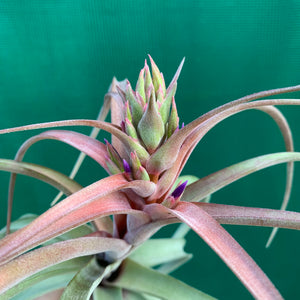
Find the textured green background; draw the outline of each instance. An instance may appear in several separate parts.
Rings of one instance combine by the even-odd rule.
[[[53,1],[0,1],[0,7],[0,127],[4,128],[28,123],[75,118],[95,118],[105,93],[114,74],[120,80],[126,77],[134,83],[147,54],[151,54],[169,82],[181,59],[185,56],[186,60],[180,79],[176,98],[181,120],[187,123],[206,111],[233,99],[256,91],[299,84],[300,62],[300,1],[190,1],[89,1],[85,0]],[[261,112],[249,111],[228,119],[211,131],[196,149],[184,173],[190,173],[200,177],[239,161],[258,155],[285,150],[283,142],[276,125]],[[287,299],[300,298],[299,272],[300,268],[299,252],[300,240],[299,232],[281,230],[270,249],[263,248],[271,229],[225,226],[255,259]],[[190,232],[186,249],[196,254],[194,259],[175,274],[178,278],[221,299],[251,299],[247,291],[214,253],[194,234]],[[278,166],[258,173],[236,183],[215,194],[212,199],[217,203],[279,208],[284,186],[285,166]],[[17,217],[26,212],[41,213],[48,207],[56,192],[44,184],[19,176],[13,216]],[[24,160],[46,165],[68,173],[77,155],[76,151],[58,142],[45,141],[34,146]],[[34,132],[0,136],[0,157],[12,159],[19,145]],[[94,162],[87,159],[77,180],[85,185],[105,175]],[[300,151],[299,124],[300,108],[293,107],[282,108],[289,120],[294,133],[296,149]],[[1,227],[5,221],[8,174],[0,173]],[[300,211],[299,166],[296,170],[295,184],[289,209]]]

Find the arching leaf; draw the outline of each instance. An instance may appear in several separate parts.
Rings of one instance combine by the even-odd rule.
[[[40,248],[25,254],[5,264],[0,267],[0,293],[2,293],[6,291],[23,280],[36,273],[51,266],[76,257],[90,255],[98,253],[110,251],[115,252],[117,257],[125,254],[132,247],[125,242],[125,241],[117,239],[100,237],[84,237],[61,242]]]

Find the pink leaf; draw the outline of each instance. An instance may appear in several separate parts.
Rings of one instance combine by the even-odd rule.
[[[82,152],[83,152],[92,158],[96,161],[105,169],[107,169],[106,165],[105,156],[107,153],[106,146],[102,143],[94,139],[83,134],[78,133],[73,131],[61,130],[50,130],[52,131],[47,131],[33,137],[29,139],[22,145],[17,154],[15,159],[18,161],[22,160],[27,150],[35,143],[41,140],[47,139],[51,139],[60,141],[70,145],[75,148]]]
[[[115,213],[119,213],[131,211],[131,207],[121,194],[114,193],[124,189],[131,189],[141,196],[148,196],[155,190],[155,185],[151,182],[139,181],[127,182],[121,174],[117,174],[101,180],[75,193],[51,208],[27,226],[7,236],[0,241],[0,264],[45,241],[59,234],[67,231],[86,222],[102,216]]]
[[[190,203],[180,202],[175,210],[168,209],[171,213],[192,228],[221,258],[237,276],[256,299],[272,300],[277,299],[282,299],[280,294],[265,274],[245,251],[232,237],[226,230],[222,228],[216,220],[197,205]]]
[[[281,153],[276,153],[264,155],[243,161],[233,165],[220,170],[196,181],[188,186],[187,187],[182,197],[182,201],[198,201],[202,199],[224,187],[246,176],[255,172],[266,168],[272,166],[282,163],[293,161],[300,161],[300,152],[283,152]]]
[[[25,254],[11,261],[0,267],[0,294],[6,291],[23,280],[36,273],[51,266],[76,257],[91,255],[103,252],[110,251],[115,252],[115,257],[118,258],[125,254],[130,250],[131,246],[122,240],[102,237],[84,237],[61,242],[40,248]]]
[[[245,110],[270,105],[300,105],[300,100],[290,99],[276,99],[274,100],[263,100],[250,103],[245,103],[237,104],[225,110],[222,110],[209,118],[202,116],[193,121],[172,135],[169,140],[165,143],[153,154],[151,156],[147,162],[147,169],[149,172],[154,174],[159,173],[171,167],[176,160],[183,143],[185,142],[189,143],[192,148],[196,145],[207,132],[217,124],[228,117]],[[168,154],[172,153],[172,155]]]
[[[272,209],[258,208],[238,206],[209,203],[197,202],[193,202],[194,205],[196,205],[204,210],[220,223],[223,224],[242,225],[259,226],[276,227],[292,229],[300,230],[300,213],[287,211],[276,210]]]
[[[14,132],[37,129],[50,128],[66,126],[87,126],[99,128],[104,130],[110,133],[120,140],[126,149],[128,153],[136,151],[139,155],[139,157],[144,163],[148,159],[149,155],[145,148],[135,141],[125,133],[121,129],[120,127],[106,122],[94,120],[89,120],[83,119],[81,120],[69,120],[50,122],[35,124],[28,125],[11,128],[5,129],[0,130],[0,134],[4,134]]]
[[[52,130],[40,134],[29,139],[21,146],[16,155],[15,160],[19,162],[22,160],[27,150],[35,143],[41,140],[46,139],[52,139],[61,141],[66,143],[72,146],[88,155],[95,160],[108,172],[108,169],[105,162],[105,157],[107,153],[105,145],[98,141],[92,138],[79,133],[70,131],[62,130]],[[11,214],[13,202],[13,197],[15,185],[16,177],[16,173],[12,173],[10,179],[9,190],[8,205],[8,209],[7,228],[9,234],[9,230],[11,218]]]

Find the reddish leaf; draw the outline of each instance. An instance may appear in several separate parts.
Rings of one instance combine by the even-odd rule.
[[[268,300],[282,299],[280,294],[265,274],[245,251],[232,237],[226,230],[222,228],[216,220],[197,205],[190,203],[180,202],[174,210],[169,209],[170,214],[171,213],[189,226],[215,251],[237,276],[255,298]]]
[[[219,113],[215,114],[209,118],[202,116],[187,125],[171,136],[169,140],[165,143],[153,154],[151,156],[147,162],[147,169],[150,173],[157,174],[171,167],[176,160],[183,143],[185,142],[189,143],[192,149],[196,145],[207,132],[217,124],[228,117],[244,110],[270,105],[300,105],[300,100],[290,99],[277,99],[273,100],[263,100],[250,103],[244,103],[233,106],[225,110],[221,110]]]
[[[222,224],[243,225],[257,226],[276,227],[300,230],[300,213],[287,211],[276,210],[272,209],[258,208],[238,206],[226,205],[210,203],[196,202],[192,203],[196,205],[204,210],[220,223]]]
[[[59,127],[66,126],[87,126],[99,128],[104,130],[110,133],[120,140],[124,145],[128,153],[136,151],[139,155],[139,157],[144,163],[149,156],[148,152],[140,144],[135,141],[125,133],[122,131],[120,127],[106,122],[94,120],[87,120],[84,119],[80,120],[66,120],[62,121],[50,122],[35,124],[28,125],[5,129],[0,130],[0,134],[29,130],[38,129]]]
[[[18,161],[22,160],[27,150],[35,143],[42,140],[47,139],[51,139],[60,141],[70,145],[71,146],[86,154],[99,163],[103,168],[107,170],[105,156],[109,154],[107,154],[106,146],[102,143],[95,139],[90,137],[83,134],[72,131],[62,130],[50,130],[52,131],[47,131],[40,134],[32,137],[25,142],[21,147],[18,152],[15,159]]]
[[[51,266],[76,257],[91,255],[102,252],[111,251],[115,253],[116,258],[120,257],[129,251],[131,247],[125,241],[117,239],[101,237],[84,237],[62,242],[43,247],[25,254],[0,267],[0,293],[3,293],[26,278],[46,268]]]
[[[121,195],[112,193],[125,189],[131,189],[142,196],[148,196],[155,190],[155,186],[152,182],[139,181],[127,182],[121,174],[117,174],[103,179],[75,193],[51,208],[24,228],[7,236],[0,241],[0,264],[45,241],[59,234],[67,231],[88,221],[107,214],[120,213],[130,210],[131,208],[126,199],[120,201]]]

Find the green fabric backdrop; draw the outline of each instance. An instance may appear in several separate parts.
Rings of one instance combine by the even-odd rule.
[[[185,56],[186,60],[180,79],[176,99],[181,120],[187,123],[206,111],[243,95],[262,90],[300,84],[300,1],[281,1],[228,1],[91,1],[83,0],[45,1],[31,0],[25,1],[1,0],[0,8],[0,127],[4,128],[18,125],[45,121],[76,118],[96,118],[103,97],[114,74],[120,80],[126,77],[134,83],[146,57],[150,53],[169,82],[181,59]],[[284,150],[283,141],[275,124],[261,112],[244,112],[227,120],[210,132],[197,148],[183,173],[202,176],[239,161],[262,154]],[[299,232],[280,230],[271,248],[263,248],[271,229],[225,226],[254,258],[288,300],[300,297],[299,273],[300,269],[299,251],[300,239]],[[189,233],[187,250],[195,253],[194,259],[174,274],[179,278],[221,299],[251,299],[247,291],[214,253],[195,235],[195,234]],[[220,203],[279,208],[284,189],[285,175],[285,166],[278,166],[253,175],[236,183],[213,195],[213,202]],[[18,180],[13,217],[17,217],[26,212],[42,213],[48,207],[56,192],[44,184],[20,176]],[[77,155],[76,151],[60,143],[44,141],[34,146],[24,160],[47,165],[68,174]],[[0,136],[0,158],[12,158],[20,144],[34,132]],[[105,175],[92,160],[87,159],[77,180],[85,185]],[[296,107],[283,107],[283,111],[289,119],[294,133],[296,150],[300,151],[299,124],[300,109]],[[1,227],[5,222],[5,217],[8,174],[0,173]],[[289,209],[300,211],[299,167],[297,167],[294,188]]]

